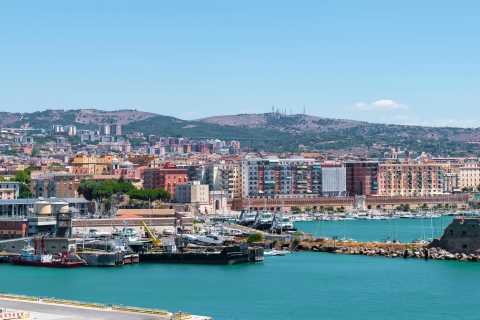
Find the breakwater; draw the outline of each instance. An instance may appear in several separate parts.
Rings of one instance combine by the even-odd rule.
[[[298,251],[305,251],[324,252],[338,254],[354,255],[377,256],[396,258],[413,258],[429,260],[451,260],[477,262],[480,261],[480,254],[472,253],[453,253],[438,247],[432,247],[427,244],[421,243],[394,243],[372,242],[339,241],[328,239],[315,239],[313,240],[304,240],[294,244],[294,249]]]

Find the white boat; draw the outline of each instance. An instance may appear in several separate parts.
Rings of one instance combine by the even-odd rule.
[[[246,226],[252,226],[255,222],[257,214],[257,212],[247,211],[243,211],[245,212],[242,212],[239,218],[239,224]]]
[[[184,234],[180,236],[188,242],[193,244],[202,245],[208,245],[219,246],[224,244],[224,240],[222,237],[210,234],[208,235],[200,235],[188,234]]]
[[[273,213],[267,211],[263,211],[257,213],[253,227],[259,230],[267,230],[271,229],[273,222],[273,217],[274,217]]]
[[[290,251],[286,250],[280,250],[272,249],[270,250],[265,250],[264,252],[264,256],[284,256],[290,253]]]
[[[292,231],[296,230],[294,227],[293,223],[288,217],[281,214],[275,214],[273,218],[272,225],[272,230],[278,232],[288,231]]]

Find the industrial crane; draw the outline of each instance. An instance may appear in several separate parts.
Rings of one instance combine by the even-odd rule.
[[[156,247],[158,247],[162,245],[162,244],[161,240],[157,238],[157,237],[154,233],[144,221],[142,221],[142,224],[149,237],[149,238],[152,242],[152,244]]]

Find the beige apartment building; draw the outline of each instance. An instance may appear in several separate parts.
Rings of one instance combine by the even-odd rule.
[[[462,189],[466,188],[471,189],[478,189],[480,185],[480,165],[478,160],[466,160],[463,165],[459,169],[459,188]]]
[[[72,173],[76,175],[104,175],[111,174],[114,166],[114,163],[118,163],[118,159],[112,155],[104,155],[100,156],[79,154],[72,159],[70,163],[72,167]]]
[[[445,165],[437,163],[405,162],[403,163],[384,163],[379,165],[378,178],[378,195],[383,196],[428,196],[441,194],[445,193]]]
[[[241,165],[239,164],[231,164],[233,165],[228,165],[225,172],[226,176],[227,186],[227,190],[228,198],[230,199],[234,199],[241,198],[242,196],[242,178]]]

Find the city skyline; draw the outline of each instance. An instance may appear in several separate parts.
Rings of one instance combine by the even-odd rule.
[[[0,98],[0,110],[12,112],[31,112],[45,109],[94,107],[108,110],[130,108],[188,119],[196,119],[214,115],[270,112],[273,105],[299,114],[306,108],[308,114],[322,117],[361,120],[372,122],[445,126],[478,127],[479,76],[480,64],[476,63],[480,47],[473,41],[480,25],[474,14],[480,6],[472,1],[462,2],[462,6],[429,1],[395,4],[375,1],[339,3],[306,1],[296,5],[279,2],[244,2],[237,4],[223,2],[168,4],[147,1],[141,6],[134,6],[125,1],[105,2],[85,1],[80,4],[49,1],[26,6],[16,3],[0,3],[2,50],[0,86],[4,89]]]

